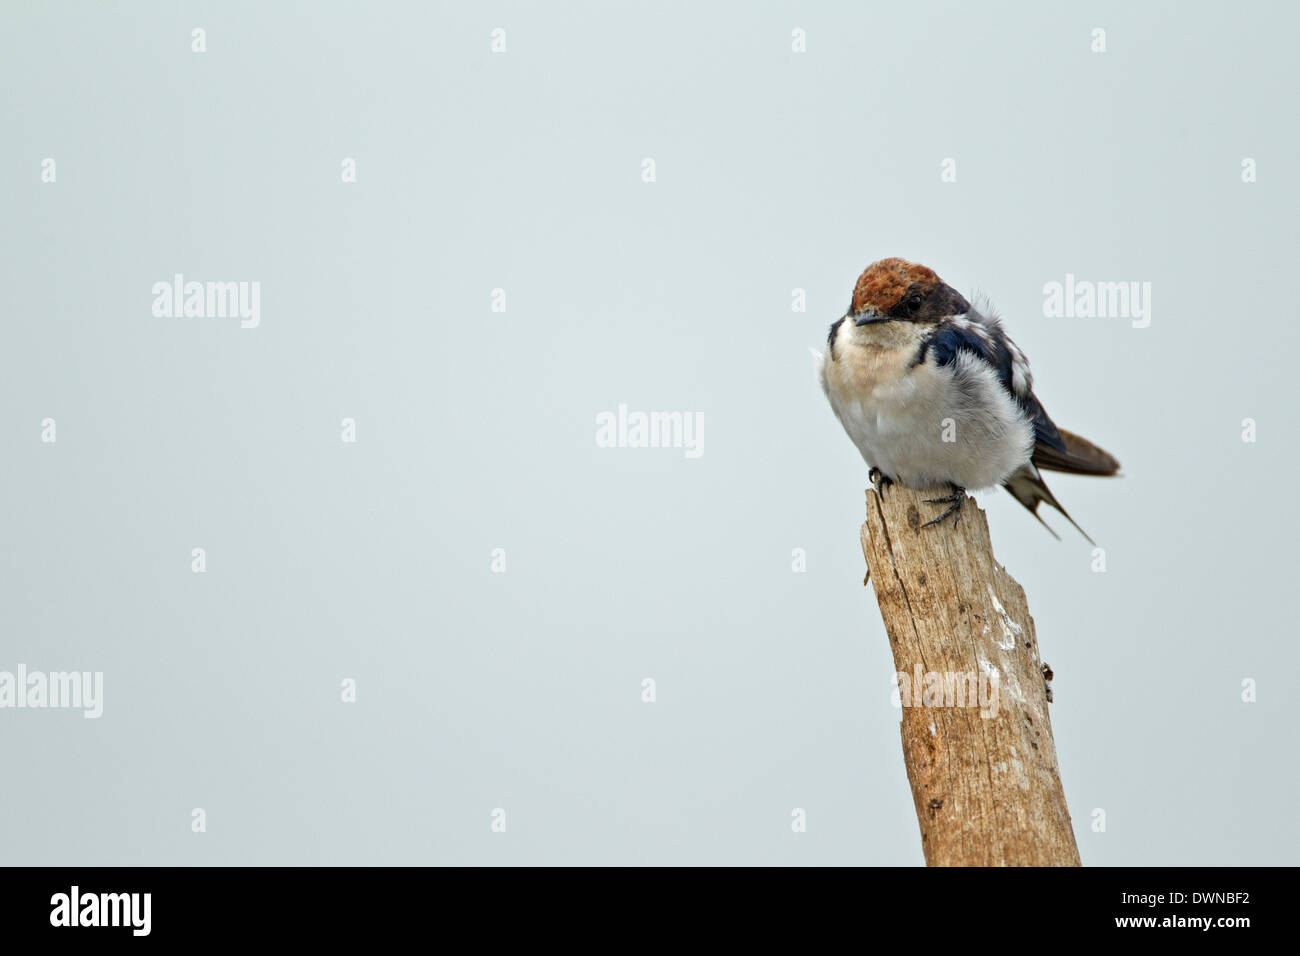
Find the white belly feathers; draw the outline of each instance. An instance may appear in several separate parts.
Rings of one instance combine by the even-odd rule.
[[[939,368],[931,359],[910,369],[920,342],[890,342],[881,345],[863,344],[842,328],[832,351],[824,355],[819,377],[833,410],[867,463],[903,485],[922,489],[955,485],[970,490],[997,486],[1030,458],[1034,442],[1033,426],[990,368],[968,353],[960,353],[956,363]]]

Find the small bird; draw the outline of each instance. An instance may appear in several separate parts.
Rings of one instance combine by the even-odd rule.
[[[886,258],[870,264],[856,282],[848,312],[830,326],[827,351],[818,361],[818,375],[832,409],[871,469],[870,479],[880,494],[894,482],[917,489],[947,488],[952,493],[926,501],[949,507],[925,526],[958,520],[968,491],[1001,485],[1056,536],[1037,511],[1041,501],[1056,509],[1092,543],[1044,484],[1040,469],[1096,476],[1114,475],[1120,467],[1116,458],[1087,440],[1055,426],[1034,394],[1027,359],[992,314],[982,314],[929,268],[898,258]]]

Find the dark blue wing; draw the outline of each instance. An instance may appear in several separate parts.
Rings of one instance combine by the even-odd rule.
[[[972,354],[992,368],[1006,391],[1017,402],[1034,424],[1036,442],[1061,451],[1065,451],[1065,444],[1058,430],[1030,388],[1018,393],[1013,384],[1017,353],[1013,354],[1005,335],[996,323],[985,324],[966,319],[958,321],[950,320],[938,325],[923,345],[917,359],[917,363],[924,362],[929,354],[940,367],[955,364],[959,354],[964,351]]]

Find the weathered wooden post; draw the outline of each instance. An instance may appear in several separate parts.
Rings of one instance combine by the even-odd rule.
[[[869,489],[861,542],[892,650],[903,693],[902,744],[928,866],[1081,865],[1063,790],[1048,713],[1047,684],[1023,588],[994,559],[985,513],[969,500],[958,521],[922,529],[936,507],[922,503],[928,495],[893,485],[881,496]],[[972,700],[976,686],[985,692]]]

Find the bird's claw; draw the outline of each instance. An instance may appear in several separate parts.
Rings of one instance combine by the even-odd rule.
[[[883,474],[879,468],[872,467],[869,473],[869,480],[875,489],[878,496],[883,499],[885,490],[893,485],[894,481]]]
[[[945,504],[949,506],[941,515],[923,524],[922,527],[928,527],[939,524],[949,517],[953,516],[953,524],[954,528],[959,521],[961,512],[966,499],[965,489],[954,485],[952,494],[932,499],[924,499],[925,503]]]

